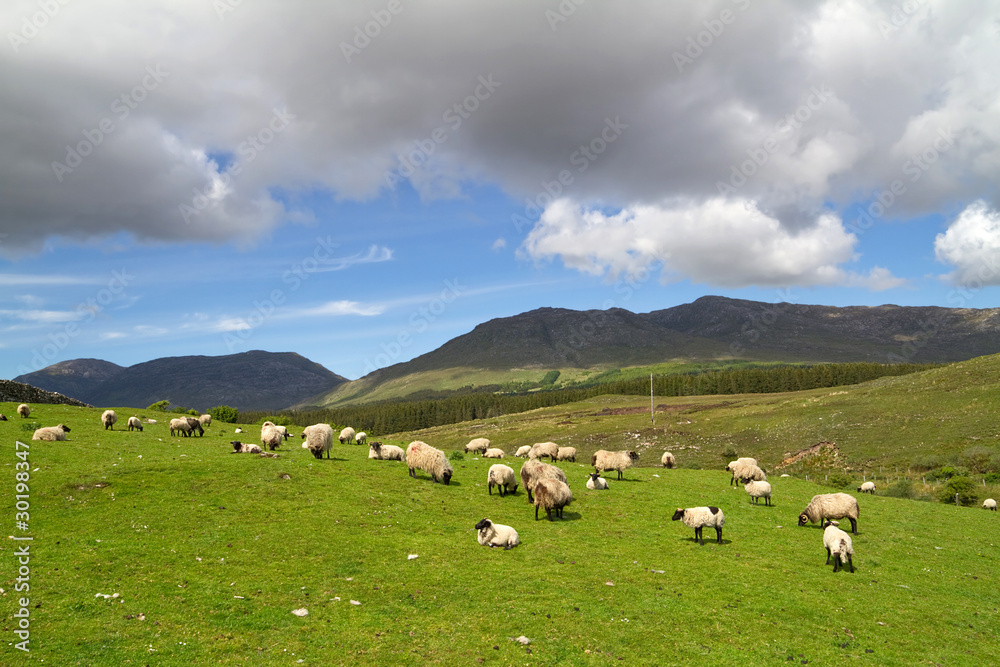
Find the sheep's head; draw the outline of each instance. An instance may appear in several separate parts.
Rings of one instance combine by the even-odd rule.
[[[596,480],[600,478],[600,472],[593,472],[595,473],[590,473],[590,477],[592,480],[596,482]]]
[[[488,518],[484,518],[475,525],[475,529],[480,530],[491,527],[492,523]]]
[[[672,517],[672,520],[675,521],[682,519],[686,510],[682,508],[677,508],[675,512]]]
[[[634,461],[639,459],[639,453],[634,451],[629,451],[628,454],[630,458]]]
[[[376,441],[371,443],[370,444],[371,449],[378,453],[380,452],[382,446],[382,442]]]
[[[239,441],[231,441],[230,444],[233,445],[234,451],[238,452],[240,451],[242,447],[242,443]]]
[[[312,455],[313,453],[314,458],[319,459],[323,458],[322,457],[323,452],[322,448],[318,448],[314,449],[311,449]]]
[[[301,438],[304,439],[308,436],[304,430],[302,434],[301,433]]]
[[[449,470],[445,470],[443,474],[443,481],[445,485],[449,485],[453,474],[453,471]]]
[[[806,513],[802,513],[799,517],[798,524],[799,526],[803,526],[807,524],[809,522],[809,518],[807,514]]]
[[[61,428],[64,432],[68,432],[71,430],[70,427],[67,426],[59,423],[58,428]]]

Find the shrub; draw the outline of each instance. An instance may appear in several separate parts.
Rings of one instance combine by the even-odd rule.
[[[451,452],[448,456],[449,460],[455,461],[464,460],[464,453],[460,451],[456,450]]]
[[[36,422],[29,422],[27,423],[22,423],[20,426],[22,431],[33,433],[36,429],[42,428],[40,424]]]
[[[154,411],[166,412],[170,405],[170,400],[162,400],[152,404],[147,407],[147,410]]]
[[[728,462],[738,459],[738,454],[733,445],[729,444],[726,447],[721,454],[722,458]]]
[[[994,484],[1000,484],[1000,472],[994,472],[986,474],[984,479],[987,483]]]
[[[976,492],[976,485],[974,481],[968,477],[962,476],[955,476],[948,480],[942,489],[938,492],[938,500],[944,503],[954,503],[956,494],[958,495],[959,503],[964,506],[969,506],[975,504],[978,499]]]
[[[208,412],[214,421],[228,423],[237,423],[239,416],[238,409],[228,406],[223,405],[210,408]]]
[[[913,487],[913,482],[908,479],[903,479],[887,487],[884,491],[884,495],[899,498],[913,499],[917,497],[917,493]]]
[[[986,447],[979,446],[966,449],[959,455],[958,460],[962,465],[966,467],[973,473],[982,473],[990,470],[991,459],[996,455],[996,450]]]
[[[830,474],[824,483],[824,485],[840,489],[848,487],[855,486],[854,480],[847,474],[838,472]]]
[[[914,459],[912,463],[912,468],[918,471],[930,471],[942,465],[941,457],[934,455],[925,455]]]

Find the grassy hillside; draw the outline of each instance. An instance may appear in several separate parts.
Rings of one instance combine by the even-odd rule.
[[[335,445],[332,460],[317,461],[291,440],[276,460],[228,453],[233,426],[214,424],[203,438],[170,438],[164,419],[141,434],[101,430],[98,409],[34,405],[38,422],[71,424],[70,443],[32,442],[20,419],[0,423],[7,480],[4,506],[11,535],[32,535],[30,592],[16,593],[15,542],[4,541],[0,579],[6,604],[4,631],[12,644],[17,597],[30,595],[31,656],[7,646],[3,663],[127,665],[258,664],[570,664],[828,664],[858,657],[880,665],[997,663],[1000,649],[994,630],[1000,598],[996,591],[998,516],[995,512],[862,495],[854,575],[826,567],[820,528],[795,526],[796,516],[813,494],[830,490],[800,479],[773,477],[775,507],[752,506],[721,470],[634,468],[604,493],[585,490],[586,463],[563,463],[576,498],[561,522],[536,521],[522,488],[513,497],[488,496],[485,481],[490,460],[456,459],[452,485],[434,485],[424,473],[411,480],[404,464],[368,460],[366,447]],[[986,430],[995,401],[987,402],[989,368],[973,364],[947,374],[894,379],[842,393],[827,391],[779,397],[735,397],[728,411],[706,400],[677,402],[657,422],[667,438],[689,419],[688,448],[677,453],[682,464],[722,460],[712,452],[727,425],[743,424],[765,454],[781,446],[773,438],[836,415],[838,442],[866,442],[871,432],[863,416],[879,416],[883,435],[906,422],[926,440],[932,423],[964,417],[963,438]],[[631,407],[635,400],[608,397],[549,411],[419,435],[449,451],[469,434],[502,430],[501,447],[544,433],[564,445],[576,438],[591,445],[632,443],[646,414],[602,414],[603,408]],[[695,544],[692,530],[669,519],[675,507],[712,504],[727,513],[723,544]],[[30,531],[18,531],[13,524],[16,439],[29,444]],[[480,547],[471,528],[484,516],[517,528],[523,544],[509,553]],[[946,412],[925,418],[934,394]],[[532,640],[527,647],[511,641],[522,634]],[[403,444],[409,433],[383,440]]]

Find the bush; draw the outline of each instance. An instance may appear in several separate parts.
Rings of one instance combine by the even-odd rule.
[[[223,405],[210,408],[208,412],[214,421],[228,423],[237,423],[239,416],[238,409],[228,406]]]
[[[1000,484],[1000,472],[993,472],[985,475],[985,482],[992,484]]]
[[[29,422],[27,423],[23,423],[20,425],[22,431],[33,433],[36,429],[42,428],[40,424],[36,422]]]
[[[984,473],[991,469],[991,460],[996,454],[996,450],[986,447],[979,446],[966,449],[960,454],[958,458],[959,463],[966,467],[973,473]]]
[[[152,404],[147,407],[147,410],[153,411],[166,412],[170,405],[170,400],[162,400]]]
[[[451,452],[448,456],[449,460],[456,461],[464,460],[464,453],[460,451],[456,450]]]
[[[908,479],[903,479],[885,488],[883,493],[887,496],[899,498],[914,499],[918,496],[913,486],[913,482]]]
[[[728,462],[735,460],[739,457],[733,445],[729,444],[726,447],[721,454],[722,458]]]
[[[939,492],[937,497],[940,502],[950,504],[955,503],[955,496],[958,494],[960,504],[964,506],[969,506],[977,503],[978,499],[976,492],[976,485],[974,481],[968,477],[962,476],[955,476],[950,479]]]
[[[855,486],[855,483],[851,476],[844,473],[838,473],[829,474],[827,480],[823,481],[824,485],[839,489]]]
[[[939,467],[943,462],[940,456],[932,455],[926,455],[914,459],[912,463],[912,468],[918,471],[929,471]]]

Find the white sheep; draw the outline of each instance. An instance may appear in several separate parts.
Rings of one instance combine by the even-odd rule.
[[[262,454],[263,452],[261,447],[252,443],[242,443],[239,441],[230,441],[234,448],[234,453],[241,453]]]
[[[757,466],[756,458],[742,457],[736,460],[731,462],[726,466],[725,470],[732,473],[730,484],[734,486],[739,478],[744,476],[743,471],[747,466]]]
[[[722,545],[722,531],[725,521],[724,513],[718,507],[708,506],[709,507],[677,508],[671,520],[682,520],[685,525],[695,529],[695,539],[699,541],[699,544],[703,545],[703,527],[710,526],[715,528],[717,535],[717,543]]]
[[[405,454],[410,476],[416,478],[415,469],[420,469],[430,474],[435,483],[441,482],[448,485],[453,474],[452,468],[443,452],[421,441],[413,441],[408,446]]]
[[[503,464],[494,464],[489,469],[487,478],[489,495],[492,495],[492,488],[497,485],[501,498],[506,494],[512,494],[516,492],[518,486],[516,477],[513,469]]]
[[[749,496],[753,504],[757,504],[760,498],[764,497],[766,506],[771,506],[771,495],[772,491],[771,486],[767,481],[759,481],[743,479],[744,487]]]
[[[212,416],[206,413],[199,416],[199,421],[204,428],[210,427],[212,420]]]
[[[661,458],[661,463],[663,467],[669,468],[673,469],[676,465],[675,457],[672,453],[668,451],[663,454]]]
[[[490,441],[488,438],[473,438],[464,448],[464,453],[481,453],[486,451],[490,445]]]
[[[530,445],[525,445],[518,448],[515,454],[515,457],[522,458],[526,458],[529,454],[531,447]]]
[[[989,509],[987,510],[997,511],[997,503],[995,499],[989,498],[984,501],[982,505],[983,509]]]
[[[181,418],[174,418],[169,421],[170,435],[175,436],[175,433],[182,434],[186,437],[191,435],[192,428],[187,419]]]
[[[492,547],[502,547],[506,550],[513,548],[519,544],[519,537],[517,531],[509,526],[494,523],[490,520],[485,518],[479,522],[474,526],[478,531],[478,542],[482,545]]]
[[[113,426],[117,421],[117,415],[115,411],[110,409],[104,411],[101,416],[101,422],[105,430],[109,429],[113,430]]]
[[[634,451],[615,451],[599,450],[592,455],[591,464],[597,472],[604,471],[613,470],[617,471],[619,480],[623,479],[623,471],[628,468],[632,467],[634,461],[638,460],[639,454]]]
[[[866,481],[856,490],[863,493],[868,493],[872,495],[875,495],[876,486],[874,482],[870,481]]]
[[[367,438],[368,436],[366,432],[358,432],[355,437],[355,443],[362,445],[367,444]]]
[[[843,564],[849,565],[850,571],[854,572],[852,559],[853,551],[852,539],[849,534],[839,528],[837,522],[827,520],[824,527],[823,543],[827,553],[826,565],[830,564],[831,555],[834,559],[834,572],[838,571],[839,567]]]
[[[586,484],[586,488],[593,490],[608,490],[608,481],[601,477],[599,472],[591,473]]]
[[[66,433],[70,431],[70,427],[60,424],[56,425],[58,426],[40,428],[33,432],[32,440],[51,441],[66,441]]]
[[[234,431],[234,433],[240,434],[238,433],[243,433],[243,429],[239,427],[237,427]]]
[[[318,423],[305,427],[301,433],[301,437],[304,441],[302,447],[309,450],[316,459],[322,459],[324,451],[328,460],[329,459],[333,436],[333,429],[329,424],[323,423]]]
[[[17,408],[17,414],[23,418],[27,418],[31,412],[29,405],[25,404],[20,404]]]
[[[577,449],[573,447],[558,447],[557,452],[557,460],[562,461],[567,461],[576,462]]]
[[[353,441],[356,436],[355,430],[351,427],[346,427],[340,432],[339,439],[340,443],[343,444]]]
[[[501,459],[505,457],[505,454],[502,449],[496,448],[488,448],[483,454],[483,458],[490,458]]]
[[[807,507],[799,516],[798,525],[803,526],[809,522],[819,522],[822,526],[824,519],[837,519],[848,518],[852,526],[852,533],[857,534],[857,522],[860,510],[857,499],[845,493],[816,494]]]
[[[136,416],[130,416],[127,422],[127,427],[129,431],[137,430],[141,433],[143,430],[143,426],[140,419]]]
[[[384,445],[378,441],[370,443],[369,459],[384,460],[405,461],[405,451],[400,447],[392,445]]]
[[[267,421],[262,424],[261,431],[261,439],[262,447],[268,448],[272,451],[282,444],[284,437],[282,431],[272,422]]]
[[[548,456],[550,460],[555,461],[558,455],[558,444],[551,442],[544,442],[542,443],[535,443],[529,451],[528,458],[531,459],[539,459],[543,457]]]
[[[529,504],[534,502],[533,493],[534,488],[538,481],[548,478],[557,479],[565,483],[567,480],[565,473],[559,468],[553,465],[547,464],[536,459],[530,459],[523,464],[520,473],[522,484],[527,492]]]
[[[560,520],[563,516],[563,508],[572,502],[573,498],[572,491],[566,483],[557,479],[541,479],[536,484],[534,490],[535,520],[538,521],[538,507],[544,508],[548,518],[551,522],[553,511]]]

